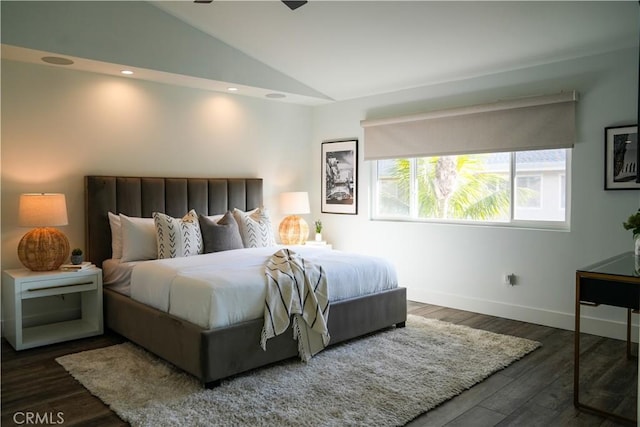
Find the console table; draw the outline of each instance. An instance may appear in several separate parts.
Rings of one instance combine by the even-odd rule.
[[[580,269],[576,270],[575,323],[574,342],[574,407],[586,410],[605,416],[611,417],[624,422],[636,424],[636,420],[631,419],[580,403],[579,383],[580,369],[579,365],[580,357],[580,313],[581,305],[596,306],[603,304],[627,309],[627,357],[631,359],[631,312],[637,312],[640,307],[640,259],[631,252],[627,252]]]

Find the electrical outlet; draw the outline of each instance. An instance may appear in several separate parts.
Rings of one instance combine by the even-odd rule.
[[[512,273],[510,274],[506,274],[504,277],[504,283],[508,285],[513,286],[517,283],[516,275]]]

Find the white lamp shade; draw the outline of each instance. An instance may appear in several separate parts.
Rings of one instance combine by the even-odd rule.
[[[281,211],[284,214],[288,215],[309,214],[310,212],[309,198],[307,192],[288,192],[284,193],[281,193],[279,202]]]
[[[65,195],[60,193],[27,193],[21,195],[19,201],[19,209],[18,220],[19,226],[30,227],[43,227],[67,225],[68,221]]]

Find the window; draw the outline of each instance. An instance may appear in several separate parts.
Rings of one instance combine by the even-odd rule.
[[[542,204],[541,184],[542,180],[542,175],[518,175],[516,178],[516,193],[515,191],[516,201],[515,205],[517,211],[521,208],[541,208]]]
[[[559,200],[559,205],[561,210],[564,210],[566,206],[566,174],[562,172],[559,176],[558,186]]]
[[[566,179],[569,151],[565,149],[425,157],[418,158],[377,160],[375,164],[373,217],[377,219],[398,219],[429,220],[480,223],[497,223],[521,225],[530,222],[562,227],[567,224],[565,204],[567,187]]]
[[[410,216],[410,193],[407,181],[398,178],[396,171],[397,166],[401,167],[407,161],[403,160],[382,160],[377,162],[378,189],[380,197],[379,204],[383,206],[385,214],[389,216]]]

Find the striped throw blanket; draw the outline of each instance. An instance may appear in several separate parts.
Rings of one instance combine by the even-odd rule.
[[[330,337],[328,331],[327,322],[329,311],[327,280],[322,267],[306,261],[296,253],[288,249],[281,249],[272,255],[265,267],[265,271],[267,282],[267,294],[265,302],[264,323],[261,339],[261,346],[265,351],[267,340],[284,332],[288,327],[293,315],[293,331],[294,337],[298,342],[298,350],[301,359],[306,362],[328,344]]]

